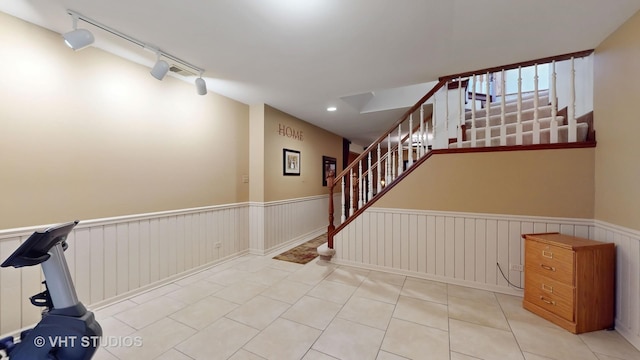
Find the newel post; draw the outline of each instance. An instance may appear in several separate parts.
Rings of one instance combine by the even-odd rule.
[[[327,185],[329,189],[329,218],[328,216],[329,224],[327,230],[327,237],[328,243],[327,245],[329,249],[333,249],[333,232],[335,231],[334,220],[334,203],[333,199],[334,191],[334,185],[335,175],[333,170],[330,170],[327,177]]]

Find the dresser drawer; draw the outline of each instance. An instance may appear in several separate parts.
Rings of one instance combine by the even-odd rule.
[[[574,285],[574,252],[570,250],[547,244],[530,240],[525,241],[525,267],[527,272],[536,273],[549,278],[563,283],[572,286]]]
[[[559,316],[569,321],[574,321],[575,288],[552,279],[530,272],[525,274],[525,287],[524,300],[534,304]]]

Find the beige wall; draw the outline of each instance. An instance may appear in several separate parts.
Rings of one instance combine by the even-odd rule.
[[[150,76],[148,68],[124,60],[94,48],[73,52],[63,44],[60,35],[0,13],[0,50],[2,67],[0,80],[0,229],[60,222],[75,219],[88,219],[248,201],[249,188],[240,178],[249,173],[248,136],[249,106],[212,93],[198,97],[194,85],[167,76],[161,83]]]
[[[373,207],[416,209],[463,212],[554,217],[584,218],[589,219],[593,218],[594,199],[594,148],[584,149],[520,151],[434,155],[377,202]]]
[[[322,186],[322,156],[328,156],[336,159],[339,167],[342,162],[342,137],[333,134],[269,106],[265,106],[264,129],[265,188],[265,201],[273,201],[328,194],[328,188]],[[300,151],[301,155],[300,176],[283,176],[283,148]],[[292,131],[301,132],[303,136],[302,139],[280,135],[279,130],[280,125],[292,128]]]
[[[598,145],[596,150],[595,195],[595,218],[604,221],[640,231],[640,162],[638,157],[640,153],[640,118],[638,109],[640,74],[640,13],[637,13],[596,48],[594,62],[594,116]]]

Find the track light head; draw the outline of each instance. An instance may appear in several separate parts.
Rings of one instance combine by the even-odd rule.
[[[62,35],[67,46],[71,48],[75,51],[80,50],[90,45],[94,42],[94,36],[89,30],[85,29],[75,29]]]
[[[163,80],[169,69],[169,66],[167,62],[163,60],[158,59],[158,60],[153,67],[150,72],[153,77],[159,80]]]
[[[195,83],[198,95],[206,95],[207,93],[207,88],[205,80],[201,77],[200,77],[195,80]]]

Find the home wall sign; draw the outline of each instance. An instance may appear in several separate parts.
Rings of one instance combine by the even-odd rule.
[[[305,141],[303,139],[303,132],[302,130],[298,130],[292,127],[282,124],[278,124],[278,133],[279,135],[301,141]]]

